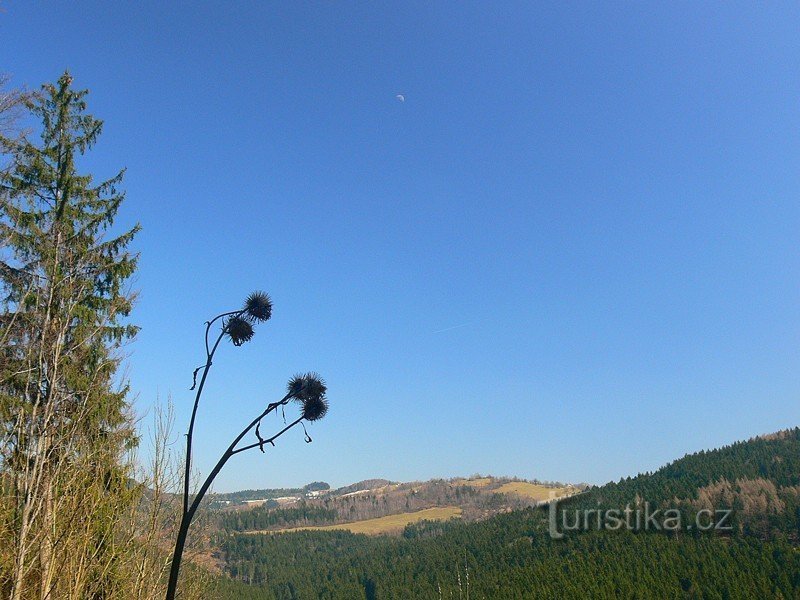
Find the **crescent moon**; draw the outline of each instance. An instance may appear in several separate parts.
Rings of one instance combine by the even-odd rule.
[[[397,94],[396,97],[400,102],[404,102],[405,100],[405,99],[404,95],[400,94]]]

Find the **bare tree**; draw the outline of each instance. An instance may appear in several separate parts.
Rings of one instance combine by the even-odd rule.
[[[6,136],[17,139],[21,136],[22,131],[19,127],[19,123],[25,112],[25,104],[33,97],[30,93],[23,89],[15,88],[10,85],[11,77],[6,74],[0,74],[0,133]]]

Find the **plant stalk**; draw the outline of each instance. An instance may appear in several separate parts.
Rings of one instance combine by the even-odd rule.
[[[213,323],[223,317],[243,313],[243,311],[230,311],[232,312],[222,313],[207,323],[205,338],[205,344],[207,355],[207,359],[199,385],[196,394],[187,435],[187,444],[185,466],[183,497],[182,514],[185,515],[188,509],[191,466],[191,459],[193,430],[200,399],[208,373],[212,364],[214,355],[225,333],[225,328],[221,331],[212,349],[209,352],[208,343],[208,334]]]
[[[279,402],[271,404],[238,435],[223,454],[202,485],[189,508],[183,512],[177,539],[170,568],[170,574],[166,596],[166,600],[174,600],[177,588],[179,571],[183,552],[190,524],[204,496],[218,474],[230,458],[230,457],[239,452],[260,445],[260,443],[236,450],[235,448],[242,438],[268,414],[279,406],[286,404],[293,394],[290,392]],[[264,441],[264,443],[271,443],[281,435],[302,421],[303,417],[301,416],[272,437]]]

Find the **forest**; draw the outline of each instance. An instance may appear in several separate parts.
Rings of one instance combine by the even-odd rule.
[[[303,532],[269,535],[228,534],[219,540],[228,578],[217,580],[219,597],[252,599],[349,598],[379,599],[430,598],[544,598],[612,597],[617,598],[796,598],[800,592],[800,554],[796,550],[800,536],[800,428],[685,456],[656,471],[594,488],[565,502],[570,508],[595,506],[621,507],[645,499],[657,506],[677,505],[693,511],[712,501],[717,508],[732,507],[734,529],[729,533],[604,531],[574,532],[559,540],[549,539],[546,508],[519,510],[476,523],[428,522],[408,526],[400,538],[370,537],[343,532]]]

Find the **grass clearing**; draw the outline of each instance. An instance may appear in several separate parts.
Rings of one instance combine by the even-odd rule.
[[[452,518],[460,518],[462,510],[458,507],[436,507],[413,512],[390,515],[378,518],[326,526],[313,526],[270,531],[257,531],[245,532],[249,534],[280,533],[308,530],[320,531],[343,530],[370,535],[397,533],[403,530],[406,525],[424,520],[446,520]]]
[[[492,483],[494,481],[491,477],[486,477],[487,478],[465,479],[457,480],[455,483],[459,485],[466,485],[479,488],[484,487]]]
[[[571,487],[566,487],[554,488],[528,482],[509,482],[494,490],[498,493],[515,494],[532,500],[539,501],[548,500],[551,493],[555,493],[555,497],[561,497],[577,491]]]

